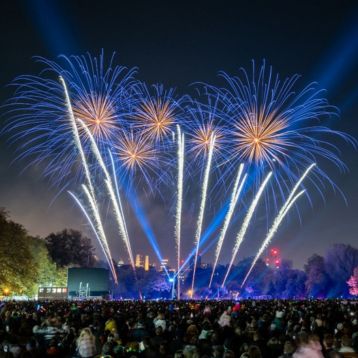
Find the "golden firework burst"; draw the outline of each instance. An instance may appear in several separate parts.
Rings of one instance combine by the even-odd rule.
[[[143,133],[152,139],[157,140],[161,140],[171,132],[172,125],[175,123],[175,111],[173,105],[168,101],[163,101],[160,99],[153,100],[151,99],[147,101],[140,104],[134,117],[136,119],[140,122],[139,126],[143,128]]]
[[[156,159],[156,151],[153,146],[149,143],[147,139],[141,136],[136,137],[131,133],[129,134],[125,134],[116,148],[117,153],[121,161],[126,168],[132,170],[137,168],[142,169],[146,167],[151,167],[155,163]]]
[[[206,123],[199,126],[193,130],[191,141],[193,145],[192,150],[198,155],[203,154],[201,153],[207,154],[210,145],[211,137],[215,136],[214,151],[220,147],[220,142],[223,138],[223,132],[217,127],[216,127],[211,123]]]
[[[94,137],[107,138],[111,135],[113,130],[116,126],[115,119],[115,113],[114,106],[108,98],[104,96],[95,94],[92,94],[86,98],[87,99],[74,101],[73,106],[73,110],[75,117],[80,119],[87,125]]]
[[[284,154],[284,147],[288,144],[286,139],[285,132],[287,128],[287,123],[283,117],[274,113],[266,114],[262,110],[257,113],[253,112],[248,114],[238,119],[235,125],[234,133],[237,150],[241,158],[251,161],[255,161],[256,163],[264,161],[280,160],[278,153]]]

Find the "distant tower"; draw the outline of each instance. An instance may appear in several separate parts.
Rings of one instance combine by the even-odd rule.
[[[117,264],[118,267],[120,267],[124,265],[124,261],[121,259],[120,259]]]
[[[135,267],[139,268],[140,267],[141,267],[142,262],[142,258],[140,254],[137,254],[136,257],[135,263]]]
[[[149,260],[149,255],[146,255],[145,258],[144,267],[145,271],[149,271],[149,265],[150,267]]]
[[[162,259],[160,263],[160,271],[164,271],[168,269],[169,260],[167,259]]]

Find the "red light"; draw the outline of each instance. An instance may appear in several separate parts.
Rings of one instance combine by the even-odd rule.
[[[281,261],[277,260],[274,262],[278,265],[280,262]]]

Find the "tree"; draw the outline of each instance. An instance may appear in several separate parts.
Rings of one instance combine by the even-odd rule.
[[[306,294],[305,285],[306,279],[306,275],[303,271],[292,268],[292,262],[287,260],[282,260],[281,264],[279,269],[273,270],[272,280],[268,286],[267,295],[278,298],[285,298],[283,299],[298,297],[304,297]]]
[[[352,274],[354,270],[358,265],[358,249],[355,248],[349,245],[341,244],[334,244],[328,251],[325,259],[326,263],[327,271],[332,281],[331,288],[329,295],[331,297],[348,296],[349,292],[347,284],[346,284]]]
[[[150,287],[150,291],[152,295],[159,296],[157,295],[162,296],[166,294],[170,293],[172,287],[171,285],[166,278],[161,274],[155,276],[151,282]]]
[[[266,265],[262,259],[259,259],[253,269],[245,284],[244,288],[245,290],[240,294],[243,296],[251,297],[264,295],[268,290],[269,280],[272,276],[272,269]],[[231,285],[228,283],[227,287],[234,290],[241,291],[241,284],[249,270],[253,261],[253,257],[249,257],[239,262],[233,269],[234,278],[232,284],[236,281],[236,285]]]
[[[114,289],[114,295],[122,297],[131,298],[138,297],[138,288],[141,287],[138,283],[138,277],[136,280],[136,277],[131,266],[132,265],[123,265],[117,268],[118,281],[118,285]]]
[[[281,293],[280,297],[285,299],[292,298],[304,298],[306,295],[305,283],[307,278],[306,274],[303,271],[295,269],[291,269],[286,272],[285,284],[285,288],[283,292]]]
[[[353,274],[347,282],[347,283],[349,287],[349,293],[353,296],[358,296],[358,268],[357,266],[354,270]]]
[[[330,287],[331,282],[329,276],[327,272],[324,258],[320,255],[314,254],[308,259],[307,263],[304,268],[307,275],[307,280],[305,286],[306,286],[307,294],[312,297],[326,297]]]
[[[34,268],[35,266],[37,271],[36,282],[36,292],[32,293],[37,293],[38,286],[66,286],[67,282],[67,270],[63,268],[57,267],[56,263],[50,258],[48,250],[46,244],[45,240],[41,239],[37,237],[30,237],[29,240],[30,251],[33,257],[34,263]]]
[[[23,294],[34,291],[34,286],[36,282],[37,273],[37,269],[33,259],[29,245],[29,238],[25,229],[20,225],[8,219],[8,215],[4,210],[0,210],[0,291],[1,289],[0,295],[5,290],[9,290],[10,293]]]
[[[86,267],[93,267],[96,261],[94,254],[94,249],[90,239],[82,235],[82,233],[78,231],[70,229],[66,229],[57,233],[52,233],[46,237],[46,244],[51,258],[59,267],[63,267],[71,265]]]

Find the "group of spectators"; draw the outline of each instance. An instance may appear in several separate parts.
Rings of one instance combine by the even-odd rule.
[[[239,302],[225,301],[77,301],[29,302],[7,302],[2,304],[0,314],[0,357],[103,357],[194,358],[198,357],[215,358],[279,358],[321,358],[358,357],[358,301],[332,300],[285,301],[275,300],[248,300]]]

